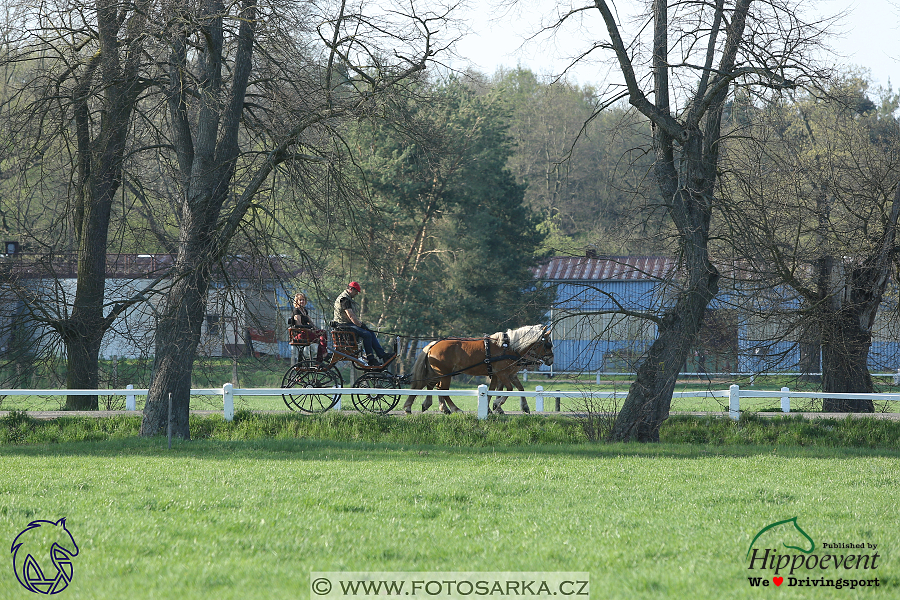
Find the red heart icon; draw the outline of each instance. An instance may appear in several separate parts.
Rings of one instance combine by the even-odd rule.
[[[773,582],[774,582],[776,586],[780,586],[783,582],[783,577],[773,577]]]

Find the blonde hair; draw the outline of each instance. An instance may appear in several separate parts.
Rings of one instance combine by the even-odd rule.
[[[307,299],[307,296],[302,292],[297,292],[294,297],[294,302],[296,302],[301,299]]]

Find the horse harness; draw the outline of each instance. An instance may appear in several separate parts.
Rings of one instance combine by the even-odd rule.
[[[489,378],[493,376],[493,371],[492,362],[504,360],[512,360],[519,361],[522,357],[522,356],[511,354],[505,354],[495,357],[491,357],[490,344],[490,337],[486,334],[483,339],[485,351],[485,358],[484,360]],[[508,334],[504,332],[501,346],[505,349],[509,348],[510,342]]]

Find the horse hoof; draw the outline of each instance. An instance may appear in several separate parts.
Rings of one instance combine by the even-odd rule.
[[[494,414],[502,415],[505,414],[501,407],[499,406],[495,406],[493,410]]]
[[[405,414],[410,415],[412,414],[412,410],[409,408],[404,408],[403,410]]]
[[[530,409],[527,407],[522,407],[522,412],[525,414],[530,414]]]
[[[447,415],[452,414],[452,411],[446,407],[442,407],[441,410],[442,413]]]

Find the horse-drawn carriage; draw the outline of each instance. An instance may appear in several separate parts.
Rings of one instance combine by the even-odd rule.
[[[520,369],[542,363],[553,364],[553,348],[549,327],[532,325],[479,338],[448,338],[429,343],[417,358],[411,375],[396,375],[388,369],[396,359],[396,341],[394,355],[384,365],[370,365],[360,355],[356,333],[351,330],[335,328],[330,332],[333,349],[330,359],[324,361],[302,360],[290,368],[283,378],[282,387],[297,389],[282,395],[289,409],[310,413],[326,412],[337,403],[341,394],[315,392],[316,388],[343,388],[343,377],[337,365],[347,361],[364,373],[355,380],[353,387],[364,389],[402,389],[408,385],[414,389],[448,390],[453,376],[463,373],[490,377],[490,390],[525,390],[516,374]],[[360,393],[351,395],[354,406],[360,411],[385,414],[397,407],[400,394]],[[291,345],[305,347],[317,340],[303,328],[291,328]],[[447,413],[459,411],[448,395],[438,397],[441,411]],[[500,397],[493,407],[495,413],[503,413],[501,406],[507,397]],[[411,413],[414,396],[409,396],[403,408],[406,413]],[[422,406],[423,412],[431,406],[431,396],[427,396]],[[527,400],[521,397],[523,411],[528,412]]]
[[[354,388],[373,388],[396,389],[408,382],[408,378],[394,374],[388,368],[396,359],[396,352],[384,365],[371,365],[361,357],[356,332],[347,329],[335,328],[331,331],[333,350],[329,359],[320,363],[314,360],[301,360],[286,371],[281,388],[302,388],[295,392],[282,394],[288,409],[311,413],[326,412],[337,403],[340,397],[339,393],[332,394],[315,392],[314,388],[343,388],[343,376],[337,366],[343,362],[349,362],[364,373],[354,381]],[[351,394],[353,404],[359,411],[386,414],[399,403],[400,395],[380,394]],[[291,327],[289,331],[291,345],[306,348],[318,340],[308,329]]]

